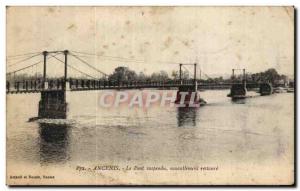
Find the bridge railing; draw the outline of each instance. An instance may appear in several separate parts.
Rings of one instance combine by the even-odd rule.
[[[47,83],[48,81],[48,85],[47,89],[46,87],[43,89],[52,90],[63,90],[65,87],[65,80],[61,79],[56,79],[54,80],[48,80]]]
[[[42,91],[40,90],[44,89],[44,82],[41,80],[25,80],[21,81],[17,81],[11,82],[7,81],[6,84],[6,92],[27,92]]]
[[[73,79],[68,79],[69,83],[69,88],[72,90],[81,90],[104,89],[108,89],[112,88],[116,89],[120,88],[144,88],[155,87],[153,88],[162,87],[176,87],[182,85],[193,85],[194,81],[192,80],[167,80],[155,81],[151,80],[139,81],[117,81],[101,80],[79,79]],[[27,80],[17,81],[7,81],[6,86],[6,91],[11,93],[18,92],[32,92],[46,90],[62,90],[66,87],[66,83],[64,79],[58,78],[60,79],[49,79],[46,81],[47,83],[40,79]]]
[[[195,82],[192,80],[182,80],[182,82],[179,80],[172,80],[152,81],[119,81],[99,80],[78,79],[69,79],[70,87],[71,90],[81,90],[102,89],[108,89],[112,88],[116,89],[120,88],[128,88],[126,89],[133,88],[156,87],[173,87],[183,85],[191,85]]]
[[[7,81],[6,88],[7,93],[22,92],[36,92],[46,90],[62,90],[65,88],[69,88],[74,91],[86,90],[109,89],[115,89],[152,88],[150,87],[157,88],[161,88],[176,87],[184,85],[194,85],[194,79],[184,80],[165,80],[155,81],[151,80],[137,81],[116,81],[102,80],[104,79],[98,80],[82,79],[68,78],[69,86],[70,87],[66,87],[66,83],[64,79],[59,78],[57,79],[48,79],[45,84],[44,81],[40,79],[26,80],[15,82],[11,82]],[[230,88],[233,83],[221,83],[213,82],[205,83],[198,81],[198,87],[204,89],[211,89]],[[248,87],[256,86],[252,84],[247,84],[247,88]]]
[[[66,84],[64,79],[51,79],[46,81],[47,83],[47,87],[45,87],[45,83],[44,81],[39,79],[37,80],[33,79],[33,80],[11,81],[7,81],[6,84],[6,92],[8,93],[12,93],[25,92],[23,93],[30,92],[38,92],[44,90],[62,90],[65,88],[65,84]]]

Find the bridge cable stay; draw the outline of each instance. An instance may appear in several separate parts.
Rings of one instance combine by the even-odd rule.
[[[43,62],[43,60],[41,60],[37,62],[28,66],[15,70],[11,72],[6,73],[6,75],[9,75],[13,73],[15,74],[16,73],[27,69],[33,66],[38,65],[38,64]],[[59,54],[61,53],[58,53],[54,55],[51,55],[51,57],[47,57],[47,59],[50,59]]]
[[[201,76],[202,74],[208,78],[206,79],[213,79],[211,77],[204,72],[202,71],[204,70],[199,69]]]
[[[106,60],[120,63],[121,62],[122,62],[124,66],[129,67],[128,64],[124,64],[130,62],[139,63],[143,63],[142,61],[132,60],[130,60],[126,58],[121,59],[121,57],[106,56],[94,54],[85,53],[88,55],[81,54],[83,53],[75,54],[73,53],[73,55],[75,55],[80,58],[84,58],[83,57],[87,58],[91,58],[96,56],[97,57],[105,57],[104,60]],[[73,52],[74,52],[75,51],[70,51]],[[75,52],[77,52],[76,50]]]
[[[192,71],[191,73],[190,71],[191,70],[187,69],[184,65],[181,66],[191,75],[193,75]]]
[[[10,59],[13,58],[22,57],[35,54],[41,53],[43,52],[33,52],[29,53],[25,53],[23,54],[13,55],[8,56],[6,57]]]
[[[31,79],[33,79],[33,69],[34,65],[36,67],[35,71],[36,69],[35,79],[37,79],[37,65],[43,62],[43,60],[41,60],[37,62],[28,66],[24,67],[14,71],[6,73],[7,76],[8,74],[7,79],[8,79],[7,82],[7,86],[10,86],[9,84],[11,83],[9,82],[16,82],[16,77],[17,79],[16,73],[27,69],[31,68],[31,75],[32,73]],[[51,59],[51,57],[50,57],[46,59]],[[13,76],[11,75],[12,73],[13,75]]]
[[[40,53],[33,55],[24,59],[18,61],[12,64],[8,65],[8,67],[10,67],[21,63],[31,59],[40,55],[42,54]]]
[[[199,67],[198,71],[199,69],[199,80],[202,80],[202,71],[200,67]]]
[[[36,80],[38,75],[37,74],[37,64],[35,67],[35,78]]]
[[[78,54],[88,55],[89,56],[94,56],[106,58],[117,59],[119,60],[111,60],[114,61],[123,61],[127,62],[125,61],[129,62],[131,61],[134,62],[141,63],[145,62],[145,60],[141,60],[129,58],[122,57],[112,56],[102,55],[89,53],[76,51],[70,51]]]
[[[123,57],[112,56],[104,55],[95,54],[83,52],[75,51],[70,51],[74,53],[80,54],[80,57],[83,57],[84,54],[84,57],[91,56],[95,56],[100,57],[107,58],[107,60],[119,62],[121,61],[122,62],[128,62],[141,63],[145,63],[150,62],[150,61],[139,59],[135,59]],[[166,61],[154,60],[153,62],[168,64],[177,64],[182,62]],[[187,62],[186,64],[188,64]]]
[[[85,64],[99,73],[100,73],[106,77],[107,76],[109,76],[107,74],[103,72],[91,65],[89,63],[82,59],[78,57],[78,56],[71,53],[69,54],[72,55],[74,57],[78,60]]]
[[[127,67],[129,67],[128,64],[124,64],[125,63],[129,62],[140,63],[144,63],[139,61],[133,60],[122,60],[121,57],[117,59],[117,58],[118,57],[114,58],[111,56],[106,56],[94,54],[84,53],[87,55],[82,55],[83,53],[76,54],[72,53],[75,51],[71,51],[71,53],[69,53],[75,55],[83,60],[83,57],[87,58],[91,58],[96,56],[96,57],[100,56],[98,57],[102,56],[100,57],[106,57],[103,59],[115,62],[120,62],[118,63],[122,62],[123,64],[124,65]],[[105,75],[101,73],[102,75],[107,76],[108,76],[107,74]],[[75,52],[77,52],[76,50]],[[87,62],[86,60],[85,62]]]
[[[83,52],[71,50],[71,51],[73,54],[73,56],[75,52],[76,53],[75,55],[79,57],[84,57],[89,58],[87,57],[92,56],[103,57],[110,61],[122,62],[126,62],[143,63],[154,62],[166,64],[174,64],[178,65],[178,63],[181,63],[185,65],[193,65],[195,64],[179,62],[171,61],[164,61],[158,60],[150,61],[139,59],[135,59],[123,57],[113,56],[103,55],[99,55],[99,54]],[[128,68],[128,65],[127,66]]]
[[[20,69],[7,73],[7,75],[10,75],[12,73],[16,73],[27,69],[38,64],[42,62],[44,60],[41,60],[33,64]]]
[[[80,70],[73,66],[67,64],[67,66],[76,71],[88,77],[95,79],[98,79]],[[65,62],[55,56],[54,57],[55,59],[64,64]]]
[[[206,79],[213,79],[205,73],[201,72],[208,78]]]
[[[204,70],[199,69],[199,73],[202,74],[203,74],[208,78],[206,79],[211,79],[211,77],[207,75],[207,74],[202,71]],[[193,75],[192,71],[191,73],[189,69],[184,66],[184,64],[181,66],[187,71],[189,71],[187,72],[191,75]],[[192,65],[192,64],[191,63],[191,65]]]
[[[84,52],[71,50],[71,52],[75,53],[80,54],[80,56],[78,55],[76,56],[82,57],[91,56],[95,56],[107,58],[120,59],[118,60],[110,60],[113,61],[117,61],[128,62],[145,63],[148,61],[140,59],[136,59],[121,57],[114,56],[102,55],[96,54]],[[163,61],[157,60],[153,62],[155,62],[169,64],[174,64],[178,65],[176,64],[181,63],[184,65],[194,65],[190,63],[177,62],[171,61]],[[207,74],[206,76],[209,78],[210,78]]]
[[[31,55],[26,55],[28,56],[24,56],[14,57],[10,58],[6,57],[6,62],[9,63],[13,63],[11,62],[16,61],[27,58],[30,56],[33,56]]]

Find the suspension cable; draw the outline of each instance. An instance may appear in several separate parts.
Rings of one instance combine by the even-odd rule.
[[[95,54],[83,52],[76,51],[72,51],[72,52],[85,55],[94,56],[108,58],[119,59],[121,61],[130,61],[137,62],[141,63],[146,61],[145,60],[141,60],[129,58],[121,57],[114,56],[110,56]]]
[[[71,55],[77,59],[91,68],[95,70],[105,76],[109,76],[107,74],[101,71],[88,63],[84,60],[73,54],[69,54]]]
[[[98,79],[94,77],[78,69],[73,66],[67,64],[67,66],[77,71],[77,72],[81,72],[80,73],[85,75],[94,79]],[[54,57],[54,58],[64,64],[65,62],[55,56]]]
[[[7,66],[10,67],[20,63],[31,59],[35,57],[40,55],[42,53],[37,53],[39,54],[36,54],[27,58],[21,60]]]
[[[42,53],[40,52],[31,52],[33,53],[28,53],[15,55],[7,56],[7,58],[13,58],[18,57],[31,55],[39,53]]]
[[[8,75],[12,73],[15,73],[26,69],[39,64],[40,63],[44,61],[42,60],[40,60],[40,61],[25,67],[11,72],[5,73]],[[61,53],[58,53],[54,55],[51,55],[51,57],[47,57],[47,60],[52,58],[57,55]]]

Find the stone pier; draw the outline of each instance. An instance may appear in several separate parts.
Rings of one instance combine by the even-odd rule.
[[[57,119],[65,119],[67,118],[68,108],[67,98],[68,90],[67,88],[63,88],[62,90],[45,90],[41,92],[41,99],[39,103],[38,113],[38,117],[40,118]],[[64,87],[68,87],[69,85],[67,82]]]

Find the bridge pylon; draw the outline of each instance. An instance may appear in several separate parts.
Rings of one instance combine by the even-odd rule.
[[[59,89],[53,90],[49,89],[49,85],[47,79],[47,64],[46,62],[48,53],[54,53],[52,52],[45,51],[43,52],[44,60],[44,69],[43,82],[44,88],[42,92],[41,90],[41,98],[39,102],[39,106],[38,115],[39,118],[60,119],[66,119],[68,110],[67,96],[70,89],[69,88],[69,83],[67,79],[67,58],[69,51],[67,50],[63,50],[65,51],[54,51],[57,52],[61,52],[63,53],[65,57],[64,70],[64,76],[62,85],[61,89]]]

